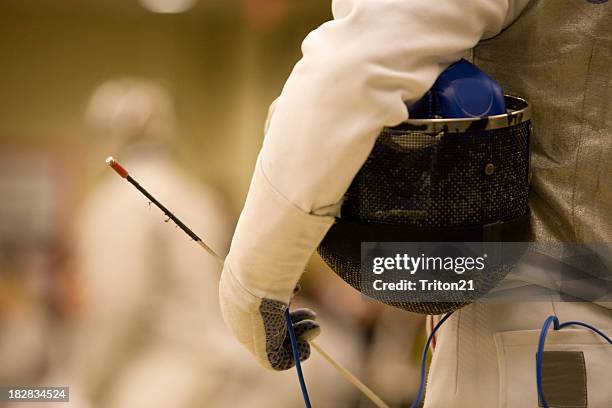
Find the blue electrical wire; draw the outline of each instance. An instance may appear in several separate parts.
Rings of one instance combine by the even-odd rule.
[[[540,334],[536,356],[536,383],[539,403],[545,408],[549,408],[544,396],[542,386],[542,366],[544,345],[547,333],[552,323],[555,330],[559,330],[559,322],[557,316],[549,316],[545,321],[542,327]]]
[[[567,326],[574,325],[582,326],[583,327],[587,328],[593,331],[599,335],[612,345],[612,339],[596,328],[595,327],[585,323],[577,321],[569,321],[563,323],[559,325],[559,329],[561,329]]]
[[[574,325],[584,327],[591,330],[599,335],[612,345],[612,339],[596,328],[586,323],[575,321],[570,321],[560,324],[557,316],[549,316],[544,323],[542,328],[540,334],[536,356],[536,377],[538,397],[540,404],[545,408],[550,408],[544,396],[542,385],[542,367],[544,350],[544,346],[547,334],[552,323],[554,330],[559,330],[568,326]],[[293,323],[288,309],[286,309],[285,314],[292,350],[293,357],[296,364],[296,370],[301,390],[306,408],[311,408],[311,404],[300,363],[297,339],[293,327]],[[427,355],[432,340],[435,335],[444,322],[454,313],[450,312],[443,317],[436,325],[429,336],[423,351],[421,360],[420,379],[417,395],[410,408],[416,408],[422,400],[425,386],[426,364]]]
[[[285,311],[285,319],[287,323],[294,360],[296,364],[296,369],[301,390],[306,408],[311,408],[311,405],[300,362],[297,341],[293,327],[293,323],[288,308]],[[436,325],[429,336],[422,354],[420,383],[417,395],[411,407],[412,408],[416,408],[419,404],[423,396],[425,383],[426,363],[426,359],[430,344],[435,334],[445,321],[451,316],[453,312],[450,312],[443,317]]]
[[[410,408],[416,408],[420,404],[423,394],[425,386],[426,364],[426,359],[430,344],[434,336],[438,330],[447,319],[451,316],[453,312],[449,312],[438,322],[430,334],[428,338],[422,354],[420,376],[420,382],[418,390],[417,395]]]
[[[602,332],[589,324],[577,321],[570,321],[560,324],[558,318],[555,316],[549,316],[543,324],[540,334],[536,356],[536,382],[538,395],[538,399],[543,408],[550,408],[543,393],[542,382],[542,367],[544,350],[544,346],[547,334],[551,324],[553,324],[553,329],[558,330],[571,325],[581,326],[591,330],[599,335],[612,345],[612,340]]]
[[[289,307],[285,311],[285,319],[287,323],[288,330],[293,356],[295,363],[297,375],[306,408],[311,408],[311,405],[308,393],[301,366],[298,347],[297,340],[293,327],[293,323],[289,311]]]

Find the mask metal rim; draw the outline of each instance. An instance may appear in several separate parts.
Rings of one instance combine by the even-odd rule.
[[[412,132],[417,132],[437,134],[442,132],[445,133],[462,133],[474,130],[488,130],[499,129],[517,125],[527,121],[531,119],[531,106],[526,100],[517,96],[509,95],[504,95],[509,112],[505,114],[483,117],[466,118],[432,119],[409,119],[396,126],[383,129],[383,133]]]

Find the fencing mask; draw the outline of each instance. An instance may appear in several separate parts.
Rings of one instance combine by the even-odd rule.
[[[460,60],[442,73],[432,88],[421,100],[409,107],[410,119],[393,128],[385,128],[379,136],[367,160],[354,179],[344,198],[340,216],[320,244],[318,251],[325,262],[342,278],[356,289],[361,291],[361,242],[480,242],[527,241],[529,233],[528,177],[529,173],[530,107],[526,101],[514,96],[504,96],[500,86],[480,70],[465,60]],[[428,314],[440,314],[459,308],[472,301],[463,295],[437,302],[428,291],[419,291],[400,301],[382,298],[383,302],[409,311]],[[470,275],[479,287],[476,297],[485,293],[497,284],[508,273],[508,268],[501,266]]]

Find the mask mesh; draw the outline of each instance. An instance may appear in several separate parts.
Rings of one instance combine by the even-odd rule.
[[[318,248],[318,252],[329,266],[348,283],[359,290],[361,277],[360,264],[360,243],[370,241],[399,241],[398,234],[402,241],[420,241],[418,231],[438,231],[435,241],[457,241],[456,236],[447,239],[444,229],[459,229],[512,220],[529,214],[528,189],[530,121],[498,129],[469,129],[460,133],[442,132],[434,135],[397,128],[384,129],[367,160],[354,179],[345,196],[340,218]],[[434,302],[428,299],[428,292],[421,292],[407,302],[384,302],[394,306],[417,313],[440,314],[461,307],[469,302],[464,298],[455,302]],[[501,268],[474,276],[480,295],[489,290],[507,274],[507,268]],[[338,234],[334,229],[342,228],[344,222],[360,224],[359,234]],[[380,225],[394,226],[394,233],[388,239],[380,238]],[[406,228],[405,237],[401,233],[401,228]],[[368,227],[379,231],[370,233]],[[339,252],[338,247],[348,249]]]

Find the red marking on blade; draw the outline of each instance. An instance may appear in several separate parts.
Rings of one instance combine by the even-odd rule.
[[[127,170],[122,166],[111,156],[106,159],[106,163],[113,169],[123,178],[127,178],[129,174]]]

